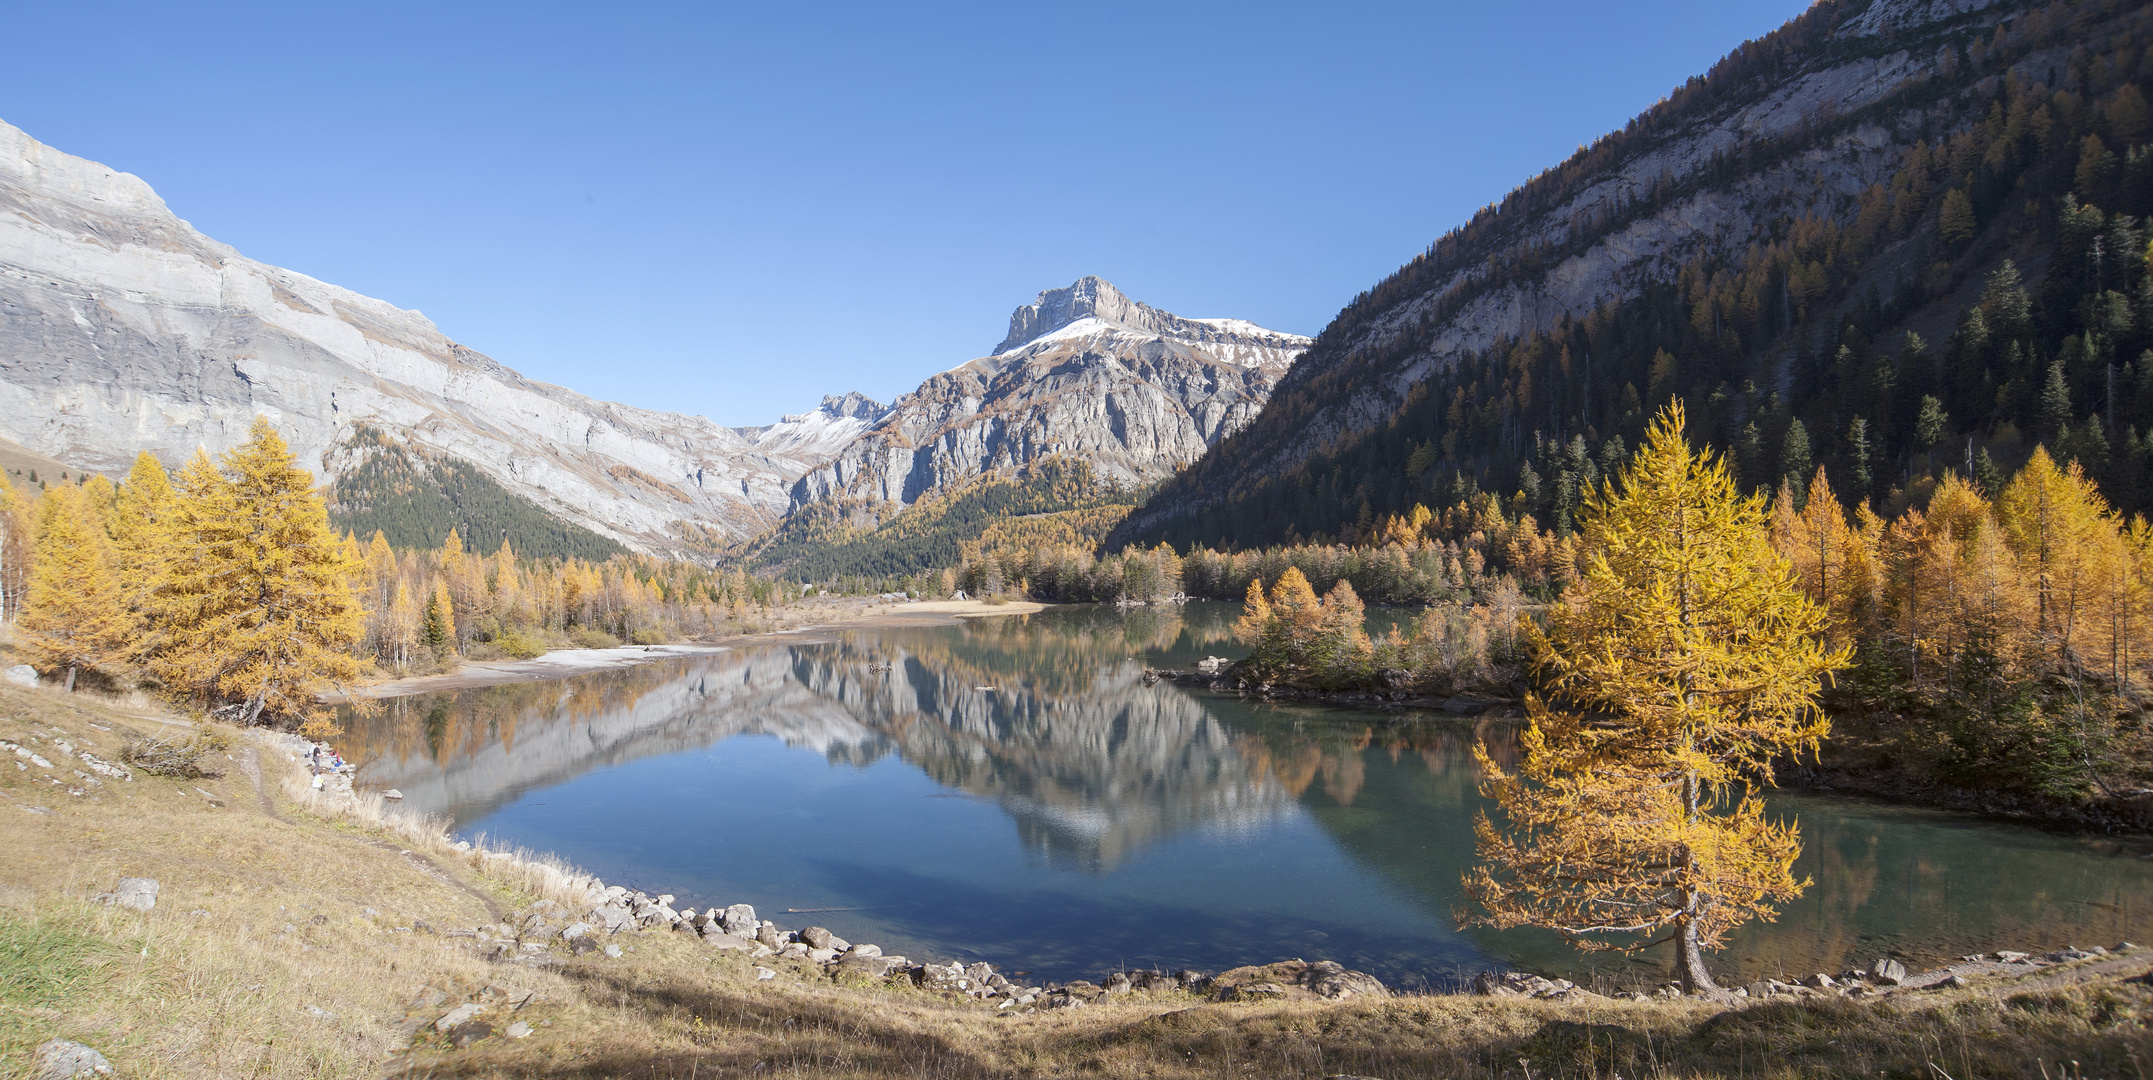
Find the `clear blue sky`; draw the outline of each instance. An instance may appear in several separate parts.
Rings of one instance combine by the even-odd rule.
[[[814,406],[822,394],[857,389],[884,400],[995,345],[1014,306],[1092,272],[1149,304],[1192,317],[1236,317],[1312,335],[1347,301],[1485,204],[1805,7],[1801,0],[1681,0],[1423,3],[554,5],[550,4],[19,4],[9,11],[0,116],[50,145],[142,176],[195,227],[251,256],[425,312],[450,336],[533,376],[605,398],[751,425]]]

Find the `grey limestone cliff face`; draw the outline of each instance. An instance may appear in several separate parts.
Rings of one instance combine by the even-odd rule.
[[[463,458],[547,511],[644,550],[668,550],[688,531],[734,537],[758,531],[786,508],[794,481],[865,427],[865,419],[821,410],[746,434],[703,419],[604,402],[528,378],[449,338],[422,315],[243,256],[178,219],[142,179],[47,147],[0,122],[0,436],[82,467],[118,473],[142,450],[175,465],[200,445],[217,452],[243,439],[255,414],[269,416],[312,469],[353,423],[366,422],[429,449]]]
[[[1058,454],[1088,461],[1099,476],[1137,485],[1162,478],[1252,420],[1309,340],[1240,321],[1186,319],[1130,300],[1107,282],[1088,276],[1066,288],[1042,292],[1034,303],[1017,309],[998,352],[935,376],[899,399],[851,445],[795,484],[793,506],[844,496],[908,504],[931,492]]]

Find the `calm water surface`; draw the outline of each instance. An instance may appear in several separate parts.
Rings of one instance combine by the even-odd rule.
[[[1177,610],[1062,609],[931,628],[867,630],[575,678],[396,699],[370,718],[345,720],[361,784],[402,790],[407,806],[452,818],[458,831],[556,853],[612,882],[678,895],[681,906],[747,902],[784,927],[818,924],[916,959],[985,959],[1045,978],[1091,976],[1124,965],[1214,969],[1284,958],[1334,959],[1402,985],[1444,985],[1489,965],[1629,981],[1658,977],[1667,958],[1582,957],[1544,932],[1457,930],[1458,879],[1472,859],[1471,821],[1482,808],[1471,749],[1483,737],[1501,759],[1515,732],[1502,722],[1255,703],[1141,680],[1142,669],[1235,653],[1228,631],[1238,605],[1196,604]],[[1745,929],[1715,963],[1746,977],[1842,970],[1891,951],[1914,965],[1997,948],[2045,948],[2153,938],[2153,847],[1817,795],[1780,794],[1772,806],[1801,822],[1810,890],[1774,923]]]

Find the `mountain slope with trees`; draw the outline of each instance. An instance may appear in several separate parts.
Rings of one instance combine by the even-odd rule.
[[[1653,409],[1678,398],[1689,405],[1693,436],[1731,453],[1744,486],[1801,486],[1820,464],[1841,496],[1886,510],[1921,502],[1947,465],[1993,488],[2042,442],[2083,465],[2120,509],[2153,506],[2146,439],[2153,425],[2153,311],[2140,216],[2153,207],[2147,11],[2144,3],[1919,3],[1896,0],[1825,0],[1771,35],[1744,45],[1629,124],[1512,192],[1345,308],[1288,375],[1259,419],[1163,486],[1111,539],[1250,546],[1321,536],[1366,540],[1383,516],[1467,502],[1484,490],[1562,536],[1586,491],[1635,443]]]

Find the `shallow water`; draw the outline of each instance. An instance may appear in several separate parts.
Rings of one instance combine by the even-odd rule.
[[[1666,971],[1665,952],[1585,958],[1545,932],[1458,930],[1454,917],[1480,799],[1471,747],[1484,738],[1500,761],[1515,731],[1499,721],[1254,703],[1166,684],[1143,686],[1142,669],[1236,654],[1228,630],[1238,605],[1194,604],[1178,609],[1060,609],[934,628],[871,630],[565,679],[394,699],[370,718],[346,718],[345,755],[361,762],[360,784],[402,790],[406,806],[451,818],[459,832],[555,853],[613,882],[677,895],[681,906],[747,902],[784,927],[817,924],[917,959],[986,959],[1043,978],[1092,977],[1120,966],[1212,969],[1290,957],[1336,960],[1406,986],[1445,985],[1489,965],[1638,982]],[[1801,820],[1806,852],[1796,870],[1816,883],[1774,923],[1743,929],[1713,963],[1727,977],[1838,971],[1892,952],[1914,967],[1996,948],[2042,949],[2153,936],[2153,847],[1814,794],[1779,794],[1772,809]]]

